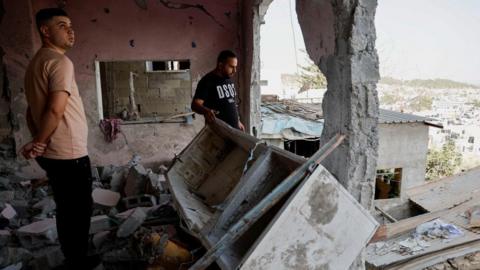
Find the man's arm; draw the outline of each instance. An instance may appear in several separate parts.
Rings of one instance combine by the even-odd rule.
[[[245,128],[243,124],[240,120],[239,118],[238,125],[239,129],[244,132],[245,132]]]
[[[32,116],[30,107],[28,107],[26,113],[26,120],[28,128],[31,134],[31,136],[35,136],[37,132],[37,130],[33,122],[33,118]]]
[[[44,154],[49,139],[57,127],[60,121],[63,116],[69,95],[66,91],[53,91],[49,93],[46,110],[43,114],[38,133],[34,126],[30,108],[27,109],[27,123],[31,133],[34,138],[32,141],[24,145],[21,149],[23,156],[27,159],[35,158]]]
[[[208,123],[210,123],[214,121],[215,119],[215,112],[212,110],[204,106],[203,107],[204,101],[205,100],[200,99],[196,98],[198,99],[193,99],[191,106],[191,107],[193,111],[203,115]]]
[[[39,143],[48,143],[51,136],[57,127],[59,123],[63,116],[69,97],[69,93],[65,91],[61,90],[62,91],[51,91],[48,96],[47,106],[42,116],[42,117],[38,132],[34,138],[32,142]]]

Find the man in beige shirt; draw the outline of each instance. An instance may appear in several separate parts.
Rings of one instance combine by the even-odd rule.
[[[59,241],[66,259],[65,263],[67,269],[89,269],[92,261],[87,258],[89,229],[92,210],[92,200],[91,195],[92,183],[91,166],[87,151],[87,139],[88,129],[81,97],[75,81],[74,68],[70,59],[63,54],[74,45],[74,32],[68,15],[60,8],[41,9],[36,15],[36,22],[42,41],[42,46],[31,61],[27,69],[25,77],[25,88],[28,105],[27,114],[27,122],[34,140],[23,147],[23,153],[26,158],[35,158],[38,163],[47,173],[57,207],[56,212],[56,219]]]

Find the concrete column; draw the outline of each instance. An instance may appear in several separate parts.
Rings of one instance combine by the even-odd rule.
[[[376,84],[379,78],[378,63],[378,58],[375,48],[375,33],[374,18],[377,0],[332,0],[333,11],[336,17],[334,25],[335,33],[335,49],[334,54],[322,59],[320,67],[327,77],[328,83],[328,88],[323,101],[323,110],[325,118],[325,126],[322,136],[324,142],[338,132],[348,135],[346,142],[329,157],[324,164],[338,179],[355,198],[367,209],[371,209],[373,203],[378,143],[378,98],[376,88]]]
[[[244,93],[243,97],[244,103],[241,108],[240,107],[242,115],[248,116],[244,121],[248,132],[256,137],[260,134],[261,120],[260,103],[261,105],[260,80],[260,27],[269,6],[273,0],[246,0],[241,3],[243,3],[243,16],[244,48],[244,76],[243,80],[244,84]]]
[[[325,142],[338,132],[347,135],[347,139],[323,164],[366,209],[371,209],[373,205],[378,143],[378,98],[376,88],[376,84],[379,78],[378,58],[375,48],[375,33],[374,18],[377,0],[335,0],[303,1],[297,0],[297,11],[304,36],[307,50],[310,56],[318,65],[327,78],[328,88],[323,100],[323,111],[325,123],[321,141]],[[349,269],[364,269],[364,257],[362,253]]]

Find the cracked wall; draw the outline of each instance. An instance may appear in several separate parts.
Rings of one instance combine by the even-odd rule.
[[[72,19],[76,35],[76,43],[73,49],[67,53],[75,65],[76,78],[85,106],[89,128],[89,153],[93,162],[98,165],[113,164],[125,164],[134,152],[142,156],[145,163],[168,161],[183,149],[203,126],[203,117],[197,117],[193,125],[175,124],[157,124],[121,126],[127,138],[128,146],[121,136],[112,144],[106,143],[98,127],[99,121],[99,111],[96,92],[95,61],[152,60],[189,59],[191,63],[192,89],[194,90],[201,76],[215,67],[217,54],[223,49],[233,49],[243,59],[243,39],[241,27],[241,5],[239,0],[217,1],[200,0],[193,2],[160,0],[156,1],[123,1],[122,5],[112,0],[62,1],[48,0],[38,1],[3,1],[5,10],[0,26],[1,39],[0,45],[5,51],[4,61],[7,69],[12,95],[12,109],[19,122],[19,130],[15,133],[16,143],[19,147],[31,138],[26,128],[25,117],[26,104],[23,92],[23,76],[29,61],[41,44],[33,20],[35,12],[41,8],[58,6],[61,2]],[[249,100],[249,91],[243,84],[242,61],[236,80],[240,87],[241,106]],[[242,109],[242,119],[246,116],[246,111]]]

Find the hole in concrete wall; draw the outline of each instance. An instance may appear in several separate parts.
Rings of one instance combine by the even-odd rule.
[[[192,97],[192,89],[190,69],[190,60],[140,60],[138,61],[117,61],[105,62],[101,61],[97,63],[97,82],[99,105],[103,114],[99,118],[119,118],[129,121],[140,121],[160,119],[170,116],[183,113],[190,111],[190,104]]]
[[[260,83],[262,95],[277,95],[280,100],[285,99],[291,99],[307,103],[321,103],[323,96],[326,91],[326,80],[324,75],[310,58],[306,52],[304,40],[299,24],[295,8],[296,0],[274,0],[268,8],[261,26],[260,37],[260,46],[261,78]]]
[[[377,170],[375,190],[375,199],[383,199],[396,198],[400,197],[401,193],[402,173],[402,168],[391,168],[389,169],[383,169]]]
[[[284,149],[291,152],[296,154],[307,158],[312,156],[319,148],[320,145],[319,138],[314,138],[316,139],[308,140],[288,140],[284,142]]]
[[[146,61],[146,72],[165,71],[172,71],[189,70],[190,68],[190,61],[188,60],[170,60],[166,61]]]

